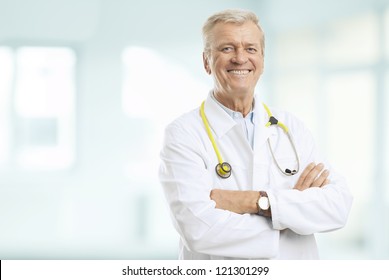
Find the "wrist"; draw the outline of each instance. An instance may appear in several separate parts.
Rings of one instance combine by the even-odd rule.
[[[259,197],[257,201],[258,208],[257,206],[258,211],[258,215],[264,216],[267,217],[271,217],[271,213],[270,202],[267,193],[264,191],[259,191]]]
[[[243,205],[245,205],[245,213],[256,214],[258,213],[258,203],[259,195],[258,191],[246,191],[247,196]]]

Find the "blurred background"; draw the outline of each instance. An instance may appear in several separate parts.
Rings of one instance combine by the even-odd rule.
[[[389,103],[389,5],[387,0],[331,0],[323,1],[301,0],[216,0],[212,1],[150,0],[141,1],[129,0],[0,0],[0,259],[177,259],[178,237],[173,228],[157,175],[164,127],[177,116],[198,106],[207,94],[213,83],[203,69],[201,27],[208,16],[217,11],[228,8],[250,9],[258,15],[266,35],[265,70],[256,92],[269,104],[286,109],[301,118],[311,129],[322,151],[339,171],[346,176],[355,199],[347,227],[339,231],[317,235],[321,257],[325,259],[389,259],[389,194],[388,190],[389,174],[389,115],[386,109]]]

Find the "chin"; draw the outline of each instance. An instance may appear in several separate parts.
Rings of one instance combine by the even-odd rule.
[[[254,90],[253,88],[243,87],[231,87],[232,92],[234,92],[236,94],[241,95],[245,95],[250,94],[255,91]]]

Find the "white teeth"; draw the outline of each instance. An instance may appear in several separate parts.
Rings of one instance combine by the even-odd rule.
[[[247,70],[229,70],[228,72],[233,74],[240,75],[245,75],[249,73],[251,71]]]

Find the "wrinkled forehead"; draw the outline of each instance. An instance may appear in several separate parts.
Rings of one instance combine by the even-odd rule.
[[[244,42],[245,44],[258,45],[256,44],[262,45],[263,33],[261,29],[254,22],[248,21],[243,23],[228,23],[220,22],[214,25],[214,27],[210,30],[208,38],[208,42],[212,45],[216,44],[227,43]]]

